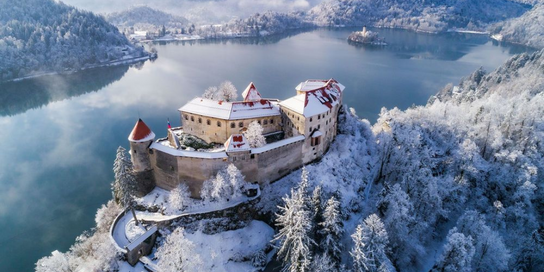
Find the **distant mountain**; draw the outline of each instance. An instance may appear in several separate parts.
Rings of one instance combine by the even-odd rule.
[[[163,26],[167,29],[173,29],[171,28],[179,29],[186,26],[189,22],[185,17],[177,16],[145,6],[137,6],[124,11],[107,14],[105,17],[107,21],[116,26],[121,30],[125,29],[134,28],[134,30],[160,30]]]
[[[315,26],[308,22],[304,21],[304,14],[300,12],[283,13],[277,12],[270,11],[263,13],[257,13],[246,18],[233,20],[226,24],[223,24],[219,29],[215,28],[201,28],[196,32],[203,37],[210,38],[215,38],[228,37],[233,34],[252,37],[259,36],[265,36],[282,33],[289,30],[300,29]]]
[[[457,28],[471,30],[483,30],[491,23],[519,16],[529,9],[529,5],[506,0],[468,0],[464,1],[446,0],[327,0],[308,11],[308,19],[321,26],[331,26],[344,25],[348,26],[367,25],[382,27],[400,28],[426,32],[440,32]]]
[[[148,55],[142,48],[136,47],[127,40],[114,26],[109,24],[101,17],[89,12],[79,10],[75,8],[53,0],[2,0],[0,4],[0,81],[8,80],[46,73],[72,71],[85,68],[109,64],[113,61],[127,60]]]
[[[520,17],[511,19],[497,24],[491,31],[493,35],[497,40],[521,44],[537,48],[544,48],[544,2],[536,5],[529,11],[524,14]]]

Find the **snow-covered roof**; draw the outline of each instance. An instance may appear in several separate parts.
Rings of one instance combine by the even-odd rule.
[[[152,149],[160,151],[174,156],[183,157],[187,157],[207,159],[222,158],[226,158],[228,157],[226,153],[227,152],[204,152],[194,151],[180,150],[165,146],[159,143],[154,142],[150,147],[150,149]]]
[[[128,251],[132,251],[133,250],[156,232],[157,232],[157,227],[158,226],[154,225],[152,227],[143,234],[137,238],[125,247]]]
[[[345,88],[344,86],[333,79],[328,80],[308,80],[299,84],[296,88],[299,94],[279,103],[281,107],[285,107],[294,111],[306,117],[314,116],[315,115],[326,112],[341,101],[339,101],[342,92]]]
[[[242,94],[243,101],[260,101],[262,98],[261,94],[258,91],[255,86],[253,82],[251,82]]]
[[[262,153],[279,147],[293,143],[300,141],[304,141],[305,137],[304,135],[300,135],[298,136],[292,137],[262,146],[263,147],[253,148],[250,153],[257,154]]]
[[[131,133],[128,138],[129,141],[134,142],[144,142],[152,140],[155,138],[155,135],[145,123],[140,119],[139,119],[135,125]]]
[[[185,112],[227,120],[234,120],[254,118],[280,115],[279,109],[271,101],[263,99],[256,101],[242,101],[234,102],[216,101],[204,98],[195,98],[179,109],[180,112]]]
[[[246,138],[243,134],[232,134],[229,138],[225,143],[225,148],[226,152],[230,152],[245,151],[249,150],[250,148],[249,144]]]
[[[311,134],[312,139],[313,138],[316,138],[323,135],[322,132],[318,131],[320,130],[315,130],[317,131],[313,131],[315,132]]]

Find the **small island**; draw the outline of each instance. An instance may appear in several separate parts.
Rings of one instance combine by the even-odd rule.
[[[387,44],[384,39],[378,36],[378,33],[371,31],[366,29],[365,25],[362,30],[363,31],[356,31],[351,33],[348,38],[348,41],[361,44],[380,45],[387,45]]]

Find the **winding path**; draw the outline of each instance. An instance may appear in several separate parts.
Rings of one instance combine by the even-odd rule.
[[[211,204],[209,210],[204,209],[196,211],[189,212],[173,215],[164,215],[160,213],[153,213],[141,211],[135,211],[138,220],[142,220],[148,222],[158,223],[166,221],[175,220],[187,216],[211,213],[228,209],[244,204],[260,197],[261,195],[261,191],[259,187],[255,196],[242,200],[227,203],[220,208],[222,209],[215,209]],[[110,235],[117,249],[121,252],[126,253],[125,247],[129,245],[133,241],[137,239],[129,239],[127,235],[127,227],[134,219],[130,210],[131,209],[126,209],[116,217],[110,229]],[[156,266],[149,258],[144,256],[145,257],[140,258],[140,262],[146,267],[152,271],[157,271]]]

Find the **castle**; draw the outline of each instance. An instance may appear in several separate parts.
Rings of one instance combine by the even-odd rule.
[[[146,191],[151,190],[155,186],[170,190],[182,183],[188,184],[192,197],[198,198],[204,181],[214,176],[220,170],[232,162],[242,173],[248,182],[263,184],[279,179],[293,170],[321,157],[326,151],[336,136],[338,112],[342,104],[343,91],[345,87],[334,79],[328,80],[308,80],[299,84],[296,88],[296,95],[283,101],[263,98],[253,83],[249,84],[242,94],[243,101],[217,101],[199,97],[195,98],[179,109],[182,127],[168,128],[167,137],[155,140],[155,134],[140,118],[129,136],[131,158],[136,174],[142,176],[147,182]],[[251,148],[243,133],[254,120],[262,126],[267,142],[263,147]],[[215,148],[195,150],[182,144],[182,140],[188,136],[196,137],[208,143],[216,143]]]

